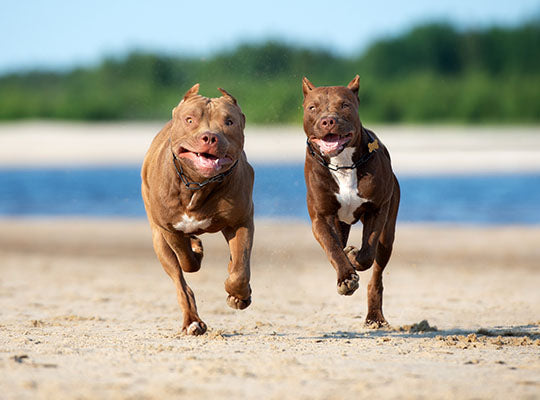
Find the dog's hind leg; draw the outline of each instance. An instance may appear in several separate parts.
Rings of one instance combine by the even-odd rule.
[[[206,324],[202,321],[198,315],[194,294],[184,279],[182,270],[177,256],[168,243],[165,238],[162,230],[156,227],[152,227],[154,249],[164,269],[173,281],[176,287],[178,302],[182,310],[183,318],[182,330],[186,333],[192,335],[201,335],[207,330]]]
[[[382,312],[383,294],[383,272],[390,258],[392,251],[395,234],[395,227],[399,205],[400,195],[399,185],[396,178],[394,187],[394,191],[390,201],[390,205],[386,222],[382,232],[379,238],[371,279],[368,285],[368,313],[366,319],[366,324],[377,327],[387,324]]]
[[[194,235],[191,235],[190,238],[191,249],[196,260],[196,266],[198,263],[198,267],[197,270],[200,268],[204,252],[202,243],[201,239]],[[191,271],[185,271],[188,272],[193,272]]]

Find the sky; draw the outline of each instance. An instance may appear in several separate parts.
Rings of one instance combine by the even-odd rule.
[[[144,50],[201,57],[226,49],[231,49],[240,43],[277,39],[288,43],[328,49],[338,54],[347,55],[360,52],[376,39],[400,34],[417,24],[433,21],[450,22],[463,29],[488,27],[492,25],[512,26],[540,16],[540,0],[375,0],[367,1],[339,0],[313,1],[273,0],[269,1],[165,0],[138,1],[134,0],[94,0],[90,1],[66,0],[2,0],[0,15],[0,74],[38,68],[64,69],[97,63],[105,57],[122,56],[133,50]]]

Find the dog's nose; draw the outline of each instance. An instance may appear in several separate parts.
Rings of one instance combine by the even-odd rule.
[[[319,123],[320,128],[325,130],[329,131],[334,127],[337,125],[337,119],[334,117],[329,116],[321,118],[321,119]]]
[[[202,144],[209,145],[217,145],[219,140],[218,135],[215,134],[211,132],[205,132],[201,134],[199,139]]]

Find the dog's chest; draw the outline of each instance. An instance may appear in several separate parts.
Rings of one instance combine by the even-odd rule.
[[[198,231],[203,230],[209,227],[211,223],[211,218],[203,219],[198,219],[191,215],[184,213],[181,218],[181,220],[173,225],[175,229],[184,233],[187,234],[193,233]]]
[[[355,222],[354,212],[364,203],[368,201],[368,200],[361,197],[358,192],[358,182],[356,169],[342,169],[337,171],[330,170],[332,176],[338,185],[338,192],[336,193],[336,197],[340,205],[338,212],[338,217],[340,221],[350,224]],[[354,148],[345,148],[338,156],[330,158],[332,164],[341,166],[346,165],[352,165],[352,156],[355,150]]]
[[[198,214],[192,211],[201,205],[198,202],[200,195],[199,191],[192,194],[189,202],[185,208],[183,214],[177,217],[179,222],[173,223],[173,228],[186,234],[191,234],[205,229],[209,227],[212,222],[212,218],[203,218],[195,215]]]

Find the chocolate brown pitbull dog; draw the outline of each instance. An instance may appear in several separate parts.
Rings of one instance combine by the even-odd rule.
[[[315,87],[307,78],[303,79],[304,130],[307,136],[307,144],[305,166],[305,177],[307,189],[307,205],[312,224],[313,234],[324,250],[330,262],[337,272],[337,292],[343,295],[352,295],[359,285],[355,270],[364,271],[373,266],[372,278],[368,286],[368,309],[366,324],[380,326],[386,323],[382,310],[382,273],[389,260],[392,249],[400,196],[399,184],[392,170],[389,153],[373,132],[363,127],[358,116],[359,100],[359,79],[357,75],[347,86]],[[353,246],[346,246],[351,226],[360,220],[363,225],[363,238],[360,250]]]
[[[146,155],[142,169],[142,195],[152,231],[154,249],[161,264],[176,286],[178,302],[183,312],[183,332],[192,335],[202,335],[208,328],[198,315],[193,292],[186,283],[182,272],[195,272],[200,269],[203,256],[202,242],[196,235],[208,232],[213,233],[221,231],[228,243],[230,250],[230,259],[225,289],[228,293],[227,304],[233,308],[243,309],[249,306],[251,301],[250,274],[250,258],[254,230],[252,193],[254,173],[243,152],[245,117],[235,99],[223,89],[219,89],[224,96],[217,98],[208,98],[198,95],[199,84],[195,84],[186,94],[177,107],[173,109],[172,118],[154,139]]]

